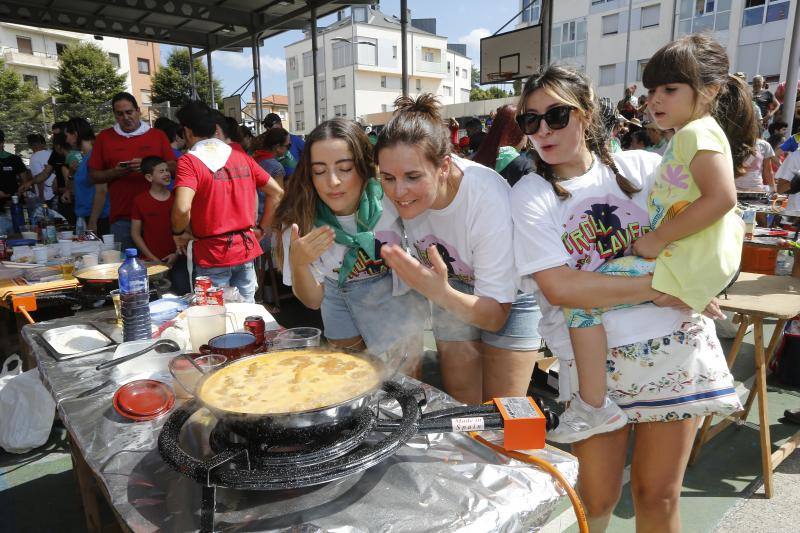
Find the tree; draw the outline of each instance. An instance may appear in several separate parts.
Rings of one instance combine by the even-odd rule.
[[[493,85],[487,89],[483,89],[479,87],[474,87],[470,93],[470,101],[488,100],[492,99],[505,98],[509,96],[513,96],[513,94]]]
[[[42,113],[42,108],[48,97],[33,83],[24,82],[17,72],[5,66],[4,62],[0,58],[0,128],[5,132],[5,142],[25,146],[27,135],[31,133],[42,132],[45,125]]]
[[[471,71],[471,87],[474,88],[478,88],[480,85],[480,73],[479,69],[474,66],[472,66]]]
[[[80,42],[67,47],[61,55],[58,73],[51,90],[56,102],[54,113],[56,120],[65,120],[72,116],[86,117],[96,130],[109,126],[114,122],[110,101],[115,94],[126,90],[125,81],[126,77],[117,73],[115,68],[106,52],[93,43]]]
[[[175,48],[171,52],[167,60],[167,65],[158,70],[153,79],[152,88],[152,99],[154,103],[170,102],[173,107],[183,106],[191,100],[191,81],[189,65],[189,54],[187,49]],[[197,57],[193,62],[195,74],[195,87],[201,100],[210,104],[210,96],[208,84],[209,76],[207,68]],[[215,102],[221,102],[223,93],[221,83],[218,79],[213,79]]]

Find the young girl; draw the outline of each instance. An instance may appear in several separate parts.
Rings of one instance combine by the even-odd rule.
[[[728,75],[728,61],[724,49],[712,38],[702,35],[689,35],[664,47],[651,58],[644,72],[643,82],[649,91],[649,108],[659,128],[677,130],[658,167],[648,202],[651,230],[633,243],[633,252],[639,257],[628,257],[608,262],[597,270],[614,275],[653,275],[652,288],[678,298],[696,312],[702,313],[713,298],[731,282],[739,267],[743,234],[743,223],[735,213],[736,197],[734,177],[744,174],[746,161],[752,153],[757,131],[746,87],[739,78]],[[622,412],[608,399],[603,371],[607,349],[606,335],[601,323],[599,310],[573,310],[565,310],[580,378],[580,397],[571,403],[560,424],[550,437],[555,442],[576,442],[598,433],[616,430],[627,422]]]
[[[445,390],[461,402],[475,403],[501,396],[525,396],[541,342],[536,329],[541,314],[533,295],[517,295],[511,241],[512,228],[509,207],[509,186],[497,172],[481,165],[452,155],[448,130],[440,115],[435,97],[424,93],[416,99],[398,98],[395,114],[380,134],[375,149],[384,190],[402,217],[412,256],[396,246],[384,247],[383,258],[401,279],[433,303],[433,328]]]
[[[400,243],[402,232],[397,214],[390,203],[383,201],[382,189],[376,180],[371,146],[361,127],[346,119],[333,119],[318,125],[308,136],[296,171],[288,182],[286,195],[276,211],[274,227],[284,235],[277,245],[278,262],[283,265],[283,283],[292,286],[294,294],[309,308],[321,309],[326,339],[336,346],[355,349],[366,349],[377,355],[404,346],[412,359],[421,354],[423,329],[426,316],[425,301],[412,290],[397,296],[400,291],[380,256],[380,248],[387,243]]]
[[[628,252],[625,245],[649,228],[648,193],[660,161],[658,155],[638,150],[609,155],[596,109],[596,102],[588,77],[571,66],[550,66],[527,80],[520,101],[522,127],[534,144],[537,174],[529,174],[516,185],[510,201],[514,223],[514,255],[523,290],[532,289],[544,314],[539,328],[551,351],[560,358],[559,390],[562,400],[581,401],[573,389],[579,380],[583,396],[587,367],[576,369],[563,308],[599,308],[627,304],[643,304],[609,311],[602,316],[610,350],[601,356],[599,368],[590,368],[606,382],[612,400],[624,410],[625,425],[621,429],[575,443],[571,448],[579,460],[579,490],[593,533],[605,531],[621,491],[630,435],[634,435],[630,475],[637,530],[675,532],[680,531],[679,503],[682,478],[697,426],[695,417],[713,414],[724,415],[742,409],[710,318],[671,307],[682,302],[653,289],[651,277],[614,277],[593,272],[611,256]]]

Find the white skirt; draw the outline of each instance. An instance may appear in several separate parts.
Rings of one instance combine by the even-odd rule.
[[[608,395],[625,412],[632,423],[677,420],[714,414],[724,416],[743,409],[739,399],[712,321],[705,317],[696,314],[692,319],[682,323],[677,330],[666,336],[610,349],[606,363]],[[561,374],[572,384],[579,383],[574,360],[561,360]]]

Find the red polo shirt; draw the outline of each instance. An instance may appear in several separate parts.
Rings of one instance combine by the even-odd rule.
[[[126,138],[115,132],[113,128],[109,128],[100,132],[97,137],[88,164],[89,168],[95,170],[105,170],[116,167],[119,162],[150,156],[158,156],[167,161],[173,161],[175,158],[167,137],[162,131],[152,128],[142,135]],[[130,172],[108,183],[108,188],[110,203],[110,222],[112,223],[119,219],[130,219],[134,198],[138,195],[149,190],[150,185],[140,172]]]
[[[191,229],[196,239],[193,246],[193,262],[203,268],[239,265],[252,260],[263,253],[251,227],[255,226],[256,200],[256,189],[264,186],[271,177],[250,156],[233,149],[224,166],[214,173],[192,154],[188,152],[178,160],[175,187],[186,187],[195,191],[191,209]]]
[[[141,233],[146,246],[159,260],[176,251],[176,246],[171,233],[171,212],[174,201],[174,195],[170,194],[169,198],[163,201],[155,199],[148,190],[134,198],[131,216],[131,220],[140,220],[142,224]]]

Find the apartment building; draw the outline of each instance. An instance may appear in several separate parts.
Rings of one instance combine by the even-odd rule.
[[[143,116],[148,117],[151,104],[151,90],[153,78],[160,67],[160,47],[158,43],[136,40],[127,40],[127,50],[130,67],[129,74],[131,80],[130,89],[140,106]]]
[[[744,71],[750,80],[757,73],[774,82],[785,80],[792,32],[791,23],[797,3],[789,0],[670,0],[663,2],[652,0],[575,0],[570,2],[553,1],[551,59],[579,66],[587,72],[595,82],[599,96],[617,100],[622,97],[625,85],[639,84],[638,94],[645,94],[641,84],[642,74],[648,59],[663,45],[683,35],[694,32],[709,32],[727,49],[733,71]],[[541,0],[537,0],[523,10],[530,0],[520,0],[520,27],[540,22]]]
[[[68,45],[83,41],[91,41],[107,52],[118,73],[126,75],[126,87],[131,91],[132,81],[128,45],[128,41],[124,39],[105,37],[97,41],[93,35],[6,23],[0,23],[0,56],[6,65],[20,73],[23,80],[34,84],[43,90],[48,90],[55,81],[59,65],[59,57]]]
[[[320,121],[335,117],[344,117],[365,122],[365,115],[392,110],[395,99],[402,94],[401,35],[399,18],[386,15],[373,7],[353,6],[347,18],[342,11],[337,22],[319,30],[317,39],[318,89]],[[469,102],[472,61],[466,55],[466,46],[447,43],[447,38],[436,34],[436,19],[412,19],[407,35],[409,90],[411,95],[428,92],[438,95],[443,104]],[[288,103],[290,121],[286,126],[294,133],[307,133],[315,126],[313,82],[312,49],[310,34],[306,38],[285,47]]]

